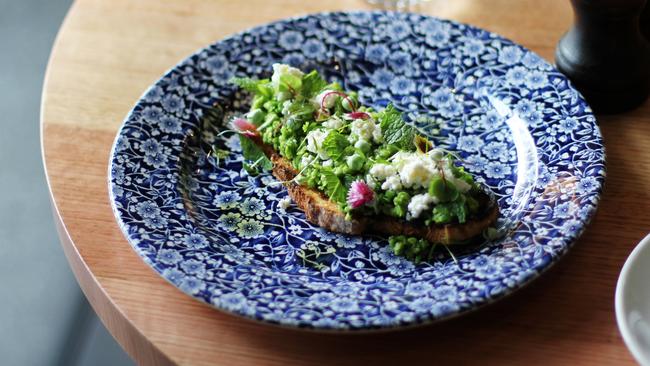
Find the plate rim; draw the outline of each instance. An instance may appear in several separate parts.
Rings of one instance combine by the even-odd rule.
[[[281,321],[269,321],[256,315],[245,315],[205,301],[184,291],[154,268],[154,264],[137,251],[128,234],[126,224],[122,222],[121,217],[113,190],[112,173],[115,158],[117,142],[122,135],[123,129],[132,117],[136,108],[149,92],[176,70],[190,60],[216,45],[271,26],[313,17],[317,18],[340,14],[362,13],[384,15],[418,16],[449,24],[485,32],[497,40],[503,40],[537,57],[553,67],[544,74],[554,71],[559,72],[557,67],[527,47],[500,34],[474,25],[451,19],[420,13],[383,10],[368,10],[350,9],[307,13],[273,20],[235,32],[199,48],[170,67],[158,78],[148,86],[132,106],[117,131],[110,151],[107,180],[109,201],[116,221],[124,237],[133,251],[157,276],[162,278],[183,294],[218,311],[257,324],[309,332],[357,334],[390,332],[418,328],[452,320],[467,314],[473,313],[509,297],[530,284],[553,267],[563,258],[582,236],[593,220],[600,204],[607,173],[607,157],[604,139],[597,119],[584,97],[564,74],[559,73],[567,83],[567,87],[576,93],[581,104],[587,109],[584,114],[593,116],[594,135],[600,143],[602,174],[594,176],[599,187],[594,192],[595,200],[579,230],[570,240],[566,239],[565,249],[541,267],[535,267],[535,273],[494,297],[487,298],[471,307],[440,317],[429,317],[422,319],[415,319],[407,323],[355,326],[344,328],[316,326],[312,323],[305,325],[293,324]]]

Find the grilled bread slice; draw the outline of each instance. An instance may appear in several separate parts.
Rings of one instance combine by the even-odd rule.
[[[375,216],[354,216],[350,219],[346,219],[343,211],[323,193],[297,183],[293,180],[298,173],[292,166],[289,161],[281,156],[271,147],[263,143],[258,136],[252,139],[261,148],[273,164],[272,174],[284,184],[290,196],[305,214],[308,221],[314,224],[334,232],[349,234],[375,234],[402,235],[423,238],[433,243],[438,243],[448,245],[463,243],[476,237],[496,221],[499,212],[497,203],[492,196],[482,193],[478,198],[481,211],[473,217],[469,217],[466,223],[440,224],[434,224],[427,226],[421,222],[409,222],[393,217],[383,215]]]

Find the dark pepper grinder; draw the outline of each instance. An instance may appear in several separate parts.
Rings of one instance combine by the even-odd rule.
[[[555,56],[557,68],[570,79],[574,85],[584,96],[596,113],[616,113],[631,109],[642,103],[648,96],[650,89],[650,45],[640,32],[639,19],[647,0],[571,0],[575,15],[574,24],[558,43]]]
[[[641,31],[644,35],[646,39],[646,40],[650,41],[650,3],[646,3],[645,9],[642,13],[640,23]]]

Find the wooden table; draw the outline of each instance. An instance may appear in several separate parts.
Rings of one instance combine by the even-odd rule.
[[[402,365],[432,363],[489,364],[627,364],[634,363],[617,330],[614,313],[614,290],[617,276],[626,257],[648,230],[650,162],[650,102],[627,114],[599,118],[607,149],[608,175],[606,188],[597,216],[586,233],[557,267],[527,288],[494,305],[455,320],[410,331],[361,335],[325,335],[261,325],[227,315],[188,297],[159,277],[135,254],[119,230],[109,204],[107,188],[107,170],[109,151],[119,125],[142,92],[170,67],[194,51],[232,33],[261,23],[310,12],[371,7],[361,0],[300,1],[286,0],[215,1],[183,0],[79,0],[73,6],[64,23],[53,50],[43,94],[42,129],[44,160],[63,248],[82,289],[106,326],[128,353],[140,364],[229,365],[315,365],[320,364],[363,365]],[[556,42],[572,21],[569,1],[442,0],[426,2],[421,12],[469,23],[504,35],[551,60]]]

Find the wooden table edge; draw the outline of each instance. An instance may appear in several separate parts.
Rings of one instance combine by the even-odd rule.
[[[45,114],[50,75],[52,71],[52,64],[53,56],[57,51],[57,46],[66,30],[71,15],[78,3],[74,2],[66,14],[53,43],[47,63],[42,89],[39,120],[40,147],[44,173],[52,210],[52,215],[60,241],[63,250],[69,265],[82,291],[103,324],[126,352],[139,364],[176,365],[173,361],[148,339],[119,308],[113,301],[89,268],[83,257],[75,245],[56,204],[56,198],[51,186],[46,155]]]
[[[132,321],[127,315],[109,295],[110,289],[104,288],[101,283],[102,277],[98,278],[90,269],[89,265],[73,241],[74,230],[69,230],[61,215],[67,211],[58,206],[48,173],[48,161],[46,157],[46,150],[47,144],[52,138],[45,135],[49,126],[55,124],[50,121],[46,126],[45,117],[45,107],[47,103],[47,97],[50,86],[49,79],[53,70],[53,56],[57,51],[57,46],[69,29],[68,25],[70,16],[79,6],[76,1],[68,12],[55,40],[47,67],[42,90],[40,117],[40,137],[42,160],[52,207],[53,216],[64,252],[71,268],[85,295],[103,323],[114,337],[132,358],[139,364],[175,364],[180,360],[172,352],[164,353],[157,343],[157,338],[148,338],[143,331],[147,331],[146,327],[142,328],[137,328],[137,322]],[[122,235],[120,241],[128,247],[130,246]]]

